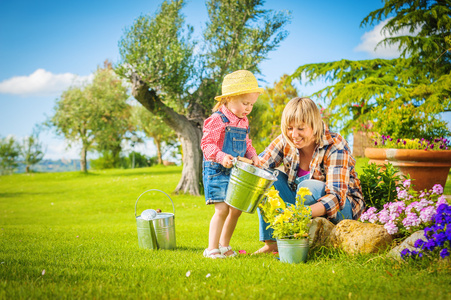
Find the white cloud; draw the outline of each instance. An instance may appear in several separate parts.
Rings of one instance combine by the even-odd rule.
[[[93,77],[93,73],[87,76],[79,76],[71,73],[55,74],[52,73],[43,69],[38,69],[30,75],[26,76],[16,76],[0,82],[0,93],[27,96],[53,96],[59,94],[70,86],[77,85],[81,85],[82,83],[91,81]]]
[[[387,37],[390,37],[390,35],[382,30],[387,23],[391,18],[383,21],[377,25],[370,31],[365,33],[361,38],[361,42],[358,46],[354,48],[355,51],[368,53],[371,57],[386,58],[394,58],[399,57],[400,53],[398,49],[399,44],[387,45],[381,44],[375,49],[378,43]],[[404,29],[392,36],[414,35],[417,33],[412,34],[406,29]]]

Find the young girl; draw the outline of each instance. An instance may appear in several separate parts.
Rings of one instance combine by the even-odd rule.
[[[236,252],[232,250],[229,243],[241,212],[237,209],[229,206],[224,202],[230,177],[233,158],[239,156],[251,159],[254,165],[259,165],[259,160],[256,151],[253,147],[249,138],[249,125],[247,117],[252,110],[253,106],[263,89],[259,87],[256,79],[250,71],[240,70],[225,76],[222,85],[222,95],[215,97],[217,102],[213,109],[213,114],[205,120],[203,128],[203,136],[201,142],[201,147],[204,156],[203,169],[203,178],[206,204],[215,204],[215,212],[210,222],[209,235],[209,244],[203,255],[208,258],[220,258],[236,256]]]

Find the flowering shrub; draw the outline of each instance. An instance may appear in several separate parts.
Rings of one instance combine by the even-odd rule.
[[[376,207],[370,207],[361,215],[360,220],[383,225],[389,234],[393,235],[396,234],[402,237],[414,232],[425,228],[429,226],[433,225],[433,218],[437,211],[437,208],[442,204],[448,204],[443,194],[443,188],[440,184],[436,184],[431,190],[419,192],[415,191],[411,186],[411,180],[408,179],[404,181],[402,186],[396,188],[398,201],[386,203],[381,211],[377,212]]]
[[[421,139],[396,139],[389,136],[382,135],[374,139],[374,143],[375,147],[380,148],[388,148],[405,149],[428,150],[449,150],[450,145],[450,141],[446,139],[442,138],[436,138],[430,141],[423,138]]]
[[[280,239],[299,239],[308,237],[309,226],[311,219],[311,210],[309,206],[303,205],[306,195],[312,195],[308,188],[300,188],[296,197],[296,205],[286,205],[284,201],[280,198],[278,191],[272,189],[266,193],[267,199],[259,205],[264,220],[269,224],[267,228],[273,228],[274,230],[273,237]]]
[[[440,204],[434,217],[434,225],[424,228],[424,234],[426,241],[419,239],[415,242],[414,247],[419,248],[420,251],[405,249],[401,252],[401,256],[404,260],[407,257],[422,257],[425,255],[433,256],[439,254],[442,259],[450,255],[451,247],[451,206],[446,204]]]

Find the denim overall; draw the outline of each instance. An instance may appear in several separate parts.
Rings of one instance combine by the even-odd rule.
[[[226,194],[232,168],[226,168],[217,162],[207,161],[206,162],[204,157],[203,166],[203,180],[206,204],[210,204],[225,201]],[[244,157],[246,150],[246,136],[249,132],[249,128],[247,129],[229,126],[226,126],[225,131],[225,136],[222,151],[235,157],[239,156]],[[224,123],[230,123],[229,119],[221,112],[217,111]]]

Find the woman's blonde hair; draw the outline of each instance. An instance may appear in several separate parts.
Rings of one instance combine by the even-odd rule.
[[[311,99],[307,98],[296,97],[296,98],[291,99],[285,107],[282,114],[281,127],[282,134],[291,146],[296,148],[291,139],[288,137],[287,132],[289,125],[298,125],[303,123],[309,126],[313,129],[313,134],[315,138],[315,142],[319,145],[323,134],[323,124],[321,115],[320,111],[315,103]]]

